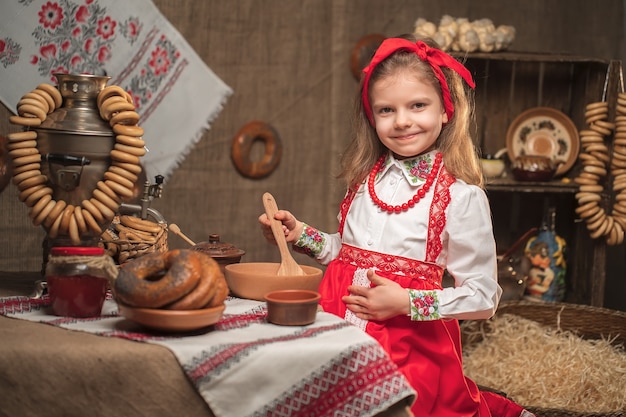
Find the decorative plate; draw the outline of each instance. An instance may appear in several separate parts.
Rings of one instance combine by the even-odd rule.
[[[527,110],[518,115],[508,128],[506,139],[508,155],[512,162],[519,155],[539,155],[548,157],[557,162],[562,162],[554,176],[564,175],[574,164],[578,156],[580,145],[578,131],[572,120],[559,110],[547,107],[535,107]]]
[[[225,309],[225,305],[207,309],[189,310],[175,310],[140,308],[132,307],[118,303],[119,314],[130,320],[149,328],[164,331],[174,331],[179,332],[197,330],[211,325],[216,323],[220,320]]]

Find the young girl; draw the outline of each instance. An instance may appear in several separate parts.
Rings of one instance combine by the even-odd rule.
[[[512,416],[533,416],[521,407],[499,395],[480,391],[475,383],[463,375],[459,319],[489,319],[496,310],[502,291],[497,282],[496,253],[488,200],[483,189],[483,177],[470,133],[472,97],[473,80],[468,70],[452,57],[425,42],[406,37],[385,39],[365,69],[356,106],[354,138],[342,157],[342,177],[349,187],[340,209],[338,234],[327,234],[298,220],[289,211],[281,210],[274,217],[282,223],[288,242],[294,243],[294,249],[308,254],[328,266],[320,288],[322,309],[346,319],[378,340],[417,391],[418,396],[411,410],[415,416]],[[263,214],[259,217],[265,238],[273,242],[269,219]],[[444,270],[454,279],[454,287],[442,288]]]

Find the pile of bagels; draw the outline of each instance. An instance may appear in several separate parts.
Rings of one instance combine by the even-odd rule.
[[[175,249],[164,252],[148,254],[129,261],[122,266],[113,286],[114,295],[117,301],[129,306],[141,308],[176,310],[188,310],[205,309],[219,307],[223,305],[229,291],[226,281],[218,263],[207,254],[189,249]]]
[[[122,264],[132,259],[137,258],[146,254],[159,251],[167,250],[167,228],[165,223],[157,223],[150,220],[130,215],[116,215],[109,227],[101,234],[101,242],[107,251],[107,255],[111,256],[118,264]]]
[[[579,186],[578,192],[575,196],[578,203],[576,212],[585,222],[591,237],[595,239],[604,238],[607,244],[612,246],[623,243],[626,226],[626,93],[619,93],[617,100],[615,122],[608,121],[609,115],[609,102],[598,102],[588,104],[585,109],[585,119],[589,129],[580,130],[581,151],[579,156],[582,166],[582,171],[574,180]],[[605,188],[604,184],[609,182],[613,192],[614,200],[610,209],[605,209],[603,202]],[[604,138],[610,137],[614,133],[612,150]]]
[[[12,180],[19,190],[19,198],[29,209],[29,216],[35,226],[43,225],[48,232],[48,237],[68,236],[73,244],[80,244],[81,236],[86,234],[99,235],[103,233],[103,225],[108,224],[114,217],[123,199],[132,197],[135,183],[141,171],[140,159],[145,153],[145,144],[142,138],[144,130],[136,124],[140,121],[131,96],[119,86],[109,86],[102,89],[96,99],[100,115],[104,120],[108,121],[117,138],[114,147],[110,152],[112,163],[93,191],[91,197],[76,205],[53,199],[53,190],[41,168],[42,157],[37,146],[37,133],[35,129],[43,123],[51,113],[61,106],[63,100],[60,91],[54,86],[42,83],[37,88],[23,96],[17,105],[17,115],[10,117],[10,123],[23,127],[22,131],[8,134],[8,153],[12,161],[13,169]]]

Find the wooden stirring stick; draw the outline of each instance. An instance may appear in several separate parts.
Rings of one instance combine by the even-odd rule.
[[[281,222],[275,219],[274,216],[278,209],[275,199],[271,194],[266,192],[263,196],[263,202],[266,214],[270,221],[272,231],[280,252],[281,258],[281,262],[277,274],[279,276],[305,275],[305,273],[292,256],[289,250],[283,230]]]
[[[178,225],[174,224],[170,224],[168,227],[170,231],[174,232],[173,233],[181,238],[186,241],[189,245],[194,246],[196,243],[186,236],[180,229]]]

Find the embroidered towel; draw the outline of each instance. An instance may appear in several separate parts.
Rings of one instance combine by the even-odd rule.
[[[150,0],[55,0],[12,0],[3,2],[0,9],[0,100],[14,113],[21,97],[42,82],[56,84],[54,73],[88,73],[113,77],[107,85],[119,85],[133,96],[149,152],[141,159],[149,181],[159,174],[168,177],[189,152],[219,113],[232,91],[202,60]]]
[[[266,322],[267,310],[266,303],[228,297],[223,317],[214,326],[187,333],[166,333],[148,330],[119,316],[116,303],[110,298],[105,301],[101,317],[75,318],[53,316],[49,310],[49,296],[39,299],[20,297],[0,298],[0,314],[13,318],[45,323],[67,329],[161,345],[172,351],[185,373],[216,416],[221,417],[262,416],[346,416],[363,417],[374,416],[400,401],[409,404],[414,400],[416,393],[379,344],[363,331],[332,314],[319,312],[314,323],[307,326],[277,326]]]

